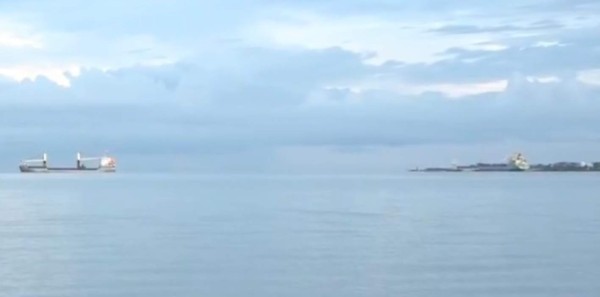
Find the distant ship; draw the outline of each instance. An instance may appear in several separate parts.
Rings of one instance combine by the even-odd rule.
[[[452,167],[445,167],[439,168],[437,167],[420,169],[418,168],[409,170],[415,172],[487,172],[510,171],[526,171],[530,170],[530,166],[524,155],[520,153],[516,153],[509,157],[505,163],[479,163],[470,165],[462,166],[453,165]]]
[[[23,160],[19,166],[20,172],[27,173],[39,173],[62,172],[116,172],[116,161],[113,157],[107,156],[82,158],[80,153],[77,153],[76,167],[52,167],[48,166],[48,157],[46,153],[44,153],[41,159],[33,159]],[[92,164],[90,167],[89,163],[86,167],[85,162],[97,162],[97,165]]]
[[[530,169],[530,165],[522,153],[517,153],[508,158],[507,163],[501,163],[497,164],[491,163],[480,163],[473,165],[458,167],[462,170],[479,171],[526,171]]]

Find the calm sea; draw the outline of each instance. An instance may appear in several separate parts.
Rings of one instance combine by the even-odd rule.
[[[470,174],[410,174],[395,176],[225,176],[129,174],[118,173],[94,175],[58,174],[40,175],[0,174],[0,296],[303,296],[457,296],[600,296],[600,174],[504,173]]]

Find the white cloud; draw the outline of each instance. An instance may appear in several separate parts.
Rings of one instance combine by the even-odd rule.
[[[471,50],[495,51],[500,51],[505,50],[509,48],[509,46],[502,44],[491,42],[481,42],[475,44],[464,46],[463,48]]]
[[[538,41],[532,46],[535,47],[551,47],[564,46],[566,45],[558,41]]]
[[[577,75],[578,80],[579,80],[587,84],[596,85],[600,85],[600,69],[592,69],[590,70],[586,70],[579,72],[578,77]]]
[[[498,80],[500,81],[495,81],[479,83],[465,84],[442,84],[426,86],[421,87],[421,92],[431,91],[435,91],[440,92],[445,94],[451,98],[458,98],[468,96],[490,93],[499,93],[505,90],[507,86],[507,80]]]
[[[400,80],[376,76],[375,78],[366,79],[359,83],[347,85],[328,86],[330,90],[348,90],[356,94],[368,93],[370,91],[375,90],[391,92],[400,96],[407,95],[419,95],[430,92],[440,93],[449,98],[458,98],[490,93],[499,93],[505,90],[507,86],[507,80],[501,80],[476,83],[451,83],[421,84],[407,83]],[[363,99],[368,101],[368,97]]]
[[[40,35],[34,33],[30,25],[12,19],[4,16],[0,12],[0,49],[4,48],[25,49],[42,49],[45,45]]]
[[[546,83],[554,83],[559,82],[562,80],[558,77],[554,76],[527,76],[526,78],[529,82]]]
[[[16,34],[9,32],[4,32],[0,31],[0,47],[24,48],[34,48],[38,49],[43,48],[43,44],[38,38],[32,37],[27,37],[17,36]]]
[[[365,61],[369,63],[379,64],[389,60],[394,60],[412,63],[421,62],[431,62],[441,59],[437,54],[449,48],[479,43],[486,40],[480,37],[464,36],[435,36],[423,32],[428,25],[418,21],[391,21],[384,19],[372,17],[324,17],[309,13],[289,13],[293,21],[274,19],[260,21],[254,26],[247,30],[248,38],[264,45],[291,47],[301,47],[309,49],[320,49],[334,47],[339,47],[356,53],[373,54]]]
[[[116,69],[138,65],[160,65],[171,64],[184,59],[191,54],[189,50],[167,43],[147,34],[105,36],[92,33],[86,34],[78,34],[38,30],[35,34],[36,38],[29,39],[19,38],[9,35],[5,38],[0,34],[0,56],[6,57],[0,61],[0,75],[20,81],[24,79],[33,79],[37,77],[45,77],[62,86],[70,86],[70,77],[76,74],[79,69],[86,68],[95,68],[107,70]],[[10,51],[1,51],[3,45],[11,47]]]
[[[29,67],[25,65],[23,66],[18,66],[6,68],[0,68],[0,75],[16,80],[16,81],[21,82],[27,79],[34,80],[39,77],[44,77],[63,87],[70,87],[70,80],[74,77],[78,76],[80,72],[79,66],[75,65],[71,66],[38,68],[40,67]]]

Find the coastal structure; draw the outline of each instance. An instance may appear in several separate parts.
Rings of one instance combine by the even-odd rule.
[[[409,170],[415,172],[521,172],[525,171],[536,172],[587,172],[600,171],[600,162],[589,163],[583,162],[559,162],[548,164],[530,164],[522,153],[516,153],[509,157],[505,163],[479,163],[468,165],[454,165],[450,167],[433,167],[420,169],[418,168]]]
[[[40,173],[63,172],[116,172],[116,162],[115,158],[109,156],[93,157],[82,157],[80,153],[77,153],[75,167],[52,167],[48,165],[48,157],[46,153],[44,153],[41,159],[32,159],[22,160],[19,166],[20,172],[27,173]]]

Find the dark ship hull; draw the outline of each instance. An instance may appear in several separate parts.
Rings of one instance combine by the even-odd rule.
[[[65,167],[52,167],[34,166],[20,165],[19,168],[20,172],[25,173],[68,173],[75,172],[79,173],[86,172],[114,172],[117,170],[114,168],[103,168],[99,167],[93,168],[87,168]]]

